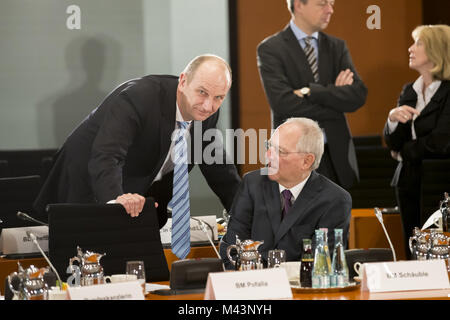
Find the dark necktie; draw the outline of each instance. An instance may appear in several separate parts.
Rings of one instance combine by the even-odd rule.
[[[187,122],[177,122],[179,129],[176,137],[174,151],[175,156],[174,160],[173,193],[173,197],[170,202],[170,206],[172,207],[172,250],[175,255],[181,259],[184,259],[190,251],[190,214],[189,191],[188,169],[187,162],[187,144],[185,136],[184,136],[188,126]]]
[[[293,196],[292,195],[291,191],[287,189],[281,192],[283,199],[282,220],[288,212],[292,205],[291,202]]]
[[[307,37],[303,40],[305,40],[305,44],[306,44],[304,49],[307,60],[311,68],[311,70],[313,74],[315,82],[318,82],[319,80],[318,66],[315,49],[312,44],[313,38],[314,37]]]

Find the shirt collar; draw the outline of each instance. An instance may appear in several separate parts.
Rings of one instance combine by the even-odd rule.
[[[186,121],[184,120],[180,110],[178,104],[176,104],[176,121],[179,122],[187,122],[189,126],[191,124],[192,120],[190,121]]]
[[[299,41],[309,36],[298,27],[295,23],[293,19],[291,19],[290,22],[290,26],[294,34],[298,41]],[[311,36],[317,40],[318,40],[318,34],[319,34],[316,30]]]
[[[291,201],[295,201],[298,197],[305,185],[309,178],[311,174],[312,173],[310,173],[307,178],[295,186],[289,189],[291,192],[293,196],[293,200]],[[280,184],[279,185],[279,189],[280,193],[287,189],[288,188],[286,188]]]
[[[413,87],[413,88],[418,96],[422,96],[423,94],[422,87],[423,89],[423,76],[421,76],[414,82]],[[435,80],[427,87],[426,91],[434,94],[437,90],[441,84],[441,81],[439,80]]]

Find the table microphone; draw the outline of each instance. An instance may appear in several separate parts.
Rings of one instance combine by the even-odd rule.
[[[212,239],[209,234],[207,230],[206,231],[206,227],[207,225],[210,229],[212,234],[214,235],[214,231],[212,227],[207,223],[201,219],[192,217],[189,217],[192,219],[196,221],[197,221],[201,228],[201,229],[206,235],[214,250],[219,259],[221,259],[221,257],[218,252],[214,244]]]
[[[37,237],[32,232],[28,231],[26,233],[27,235],[33,242],[37,247],[53,271],[56,275],[58,279],[60,289],[63,290],[62,286],[62,282],[60,277],[57,271],[50,261],[49,259],[42,249],[37,240]]]
[[[28,214],[18,211],[16,215],[19,219],[30,222],[36,223],[40,225],[47,226],[48,226],[48,224],[31,217]]]
[[[375,214],[381,225],[383,229],[388,241],[390,246],[393,253],[393,259],[395,263],[396,261],[396,254],[393,245],[386,229],[383,222],[383,219],[381,210],[377,207],[375,207],[374,210],[375,210]]]
[[[214,237],[214,232],[212,227],[207,223],[201,219],[197,218],[191,217],[189,218],[198,222],[202,231],[205,233],[215,252],[219,259],[221,259],[221,258],[213,242],[213,241],[208,232],[206,229],[206,225],[208,226],[211,231],[211,232]],[[172,208],[168,206],[167,207],[167,213],[169,217],[172,217]]]

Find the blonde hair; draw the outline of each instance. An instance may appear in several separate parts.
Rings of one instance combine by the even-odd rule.
[[[435,65],[430,71],[434,80],[450,80],[450,26],[441,24],[443,25],[424,25],[416,27],[412,33],[412,38],[416,41],[420,39],[423,43],[425,47],[425,51],[429,60]]]
[[[290,118],[282,124],[294,124],[300,129],[302,133],[296,145],[297,147],[297,151],[300,152],[310,153],[314,154],[315,158],[314,162],[311,167],[311,170],[314,170],[318,168],[324,151],[324,139],[322,130],[319,126],[317,122],[307,118],[297,117],[299,118]]]

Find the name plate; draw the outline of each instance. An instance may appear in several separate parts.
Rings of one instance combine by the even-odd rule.
[[[361,291],[362,290],[373,292],[382,292],[405,291],[445,289],[450,288],[448,274],[444,260],[427,260],[423,261],[405,261],[395,262],[373,263],[364,263]]]
[[[14,254],[35,253],[40,252],[36,245],[32,242],[31,238],[27,236],[27,231],[32,233],[37,236],[37,240],[43,251],[48,251],[48,226],[33,226],[35,227],[6,228],[1,231],[0,242],[0,249],[3,254]]]
[[[142,287],[138,281],[130,281],[126,282],[110,283],[98,285],[75,287],[68,287],[68,294],[70,300],[144,300],[144,296]]]
[[[191,219],[190,222],[190,230],[191,242],[197,242],[208,241],[207,235],[203,232],[201,227],[198,221]],[[207,225],[206,228],[209,236],[214,240],[218,240],[218,233],[216,219],[216,215],[212,215],[208,216],[195,216],[194,218],[202,220],[208,224],[213,229],[212,233],[211,230]],[[164,227],[160,231],[161,240],[162,244],[171,244],[172,219],[170,217]]]
[[[269,269],[244,271],[209,273],[204,298],[206,300],[248,300],[271,299],[292,299],[292,291],[284,268],[273,268]]]

